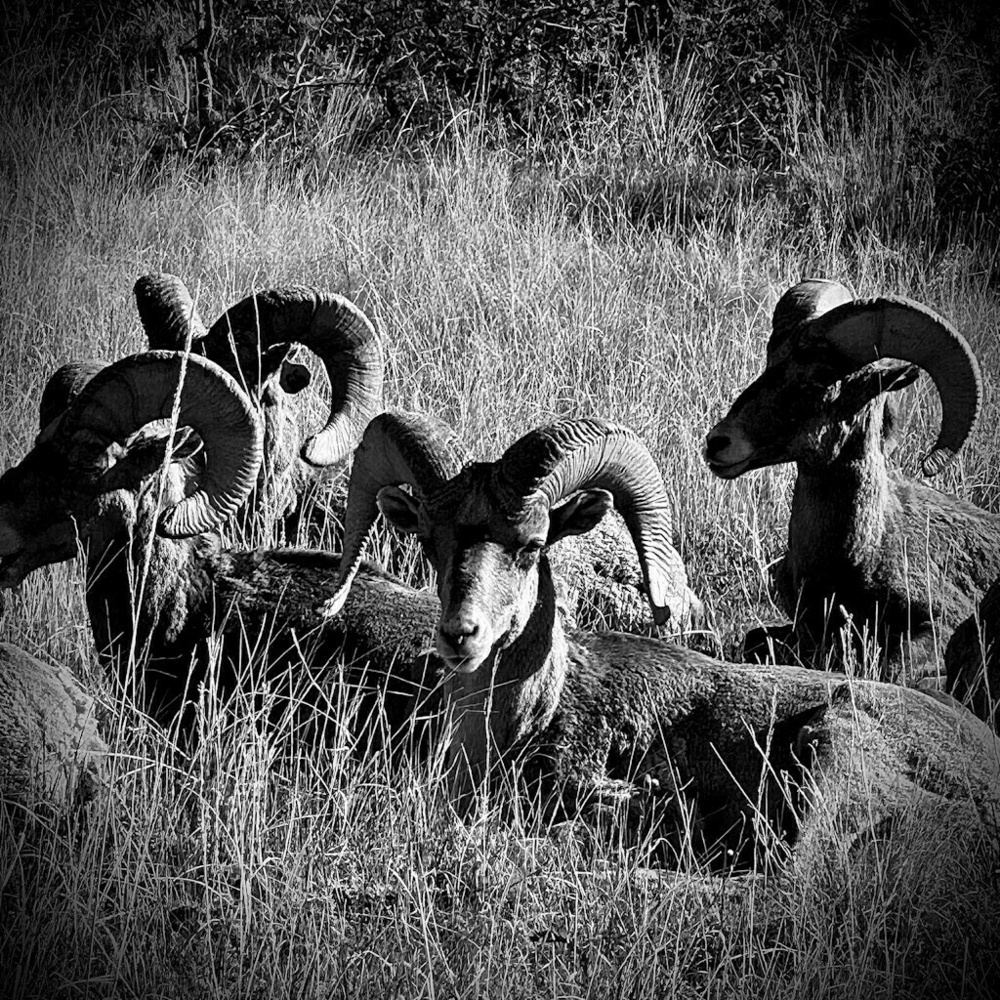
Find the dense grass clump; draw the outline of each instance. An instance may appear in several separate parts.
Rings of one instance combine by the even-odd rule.
[[[83,357],[117,358],[144,345],[130,290],[139,273],[163,269],[182,276],[208,317],[255,289],[291,281],[331,288],[356,298],[384,335],[388,358],[387,404],[439,413],[459,430],[476,456],[494,456],[526,430],[558,415],[602,415],[631,426],[648,442],[673,496],[682,552],[725,646],[751,626],[780,619],[767,593],[767,566],[783,549],[791,470],[776,467],[726,485],[710,477],[699,453],[705,432],[762,365],[772,306],[783,290],[806,274],[839,278],[861,293],[898,292],[933,306],[965,333],[982,361],[986,392],[980,428],[939,485],[992,510],[1000,510],[997,248],[987,221],[941,222],[933,173],[912,147],[931,92],[890,67],[872,69],[852,107],[824,105],[790,79],[765,124],[781,153],[766,165],[711,154],[712,78],[696,56],[635,62],[592,114],[583,106],[558,145],[531,131],[516,134],[470,104],[430,136],[364,146],[346,141],[303,156],[261,143],[249,154],[150,160],[146,133],[84,82],[52,103],[38,90],[38,63],[12,61],[0,115],[0,372],[0,469],[18,463],[34,440],[40,387],[57,364]],[[642,867],[656,845],[607,842],[489,808],[463,825],[450,812],[441,758],[394,773],[377,753],[359,759],[349,744],[305,750],[285,731],[263,734],[250,704],[221,705],[204,691],[197,748],[186,753],[120,699],[95,667],[78,565],[39,570],[2,607],[0,638],[70,664],[101,698],[103,727],[114,750],[108,794],[68,821],[0,813],[0,993],[5,997],[844,997],[988,997],[1000,988],[1000,895],[994,847],[951,825],[902,824],[856,856],[837,856],[807,877],[763,882],[754,873],[710,879],[693,860],[672,873]],[[936,394],[921,382],[905,396],[905,431],[897,460],[913,475],[938,418]],[[417,583],[427,578],[419,557],[383,536],[374,549]],[[326,107],[326,136],[349,138],[359,107],[348,101]]]

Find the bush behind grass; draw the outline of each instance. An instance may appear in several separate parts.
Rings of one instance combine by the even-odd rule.
[[[147,170],[141,145],[108,130],[116,111],[83,89],[57,108],[5,99],[0,258],[0,405],[5,417],[0,467],[19,462],[34,438],[41,385],[56,365],[76,357],[118,357],[143,346],[130,288],[138,273],[165,268],[184,277],[208,319],[255,287],[299,281],[344,291],[360,301],[384,334],[389,362],[387,404],[434,411],[454,423],[478,456],[493,456],[527,429],[561,414],[608,415],[636,429],[649,444],[673,496],[684,556],[729,646],[750,626],[780,618],[766,592],[766,567],[783,546],[792,471],[778,467],[728,485],[711,479],[699,455],[703,434],[762,365],[771,309],[781,291],[806,273],[843,278],[861,294],[889,290],[927,302],[957,324],[980,354],[987,385],[981,429],[941,480],[944,488],[999,511],[997,306],[989,279],[996,248],[970,234],[932,253],[926,211],[885,216],[907,202],[880,148],[880,110],[833,135],[807,116],[798,122],[812,169],[760,186],[699,160],[696,96],[671,106],[647,73],[618,104],[617,135],[643,136],[657,107],[663,118],[644,148],[648,174],[635,173],[594,121],[589,142],[565,146],[562,164],[528,162],[475,112],[460,113],[437,140],[403,153],[339,158],[323,176],[275,158],[219,162],[209,174],[180,160]],[[1000,978],[997,898],[989,846],[950,824],[904,823],[857,858],[838,853],[809,877],[762,884],[754,875],[711,880],[690,860],[676,873],[649,873],[642,866],[653,846],[593,840],[489,808],[464,826],[449,814],[440,759],[392,775],[378,754],[356,759],[346,739],[323,751],[302,748],[286,730],[263,735],[250,705],[221,706],[205,694],[198,749],[185,756],[119,697],[93,664],[79,565],[40,570],[4,603],[2,637],[73,665],[99,695],[112,748],[110,793],[67,823],[3,815],[0,842],[0,980],[10,997],[650,996],[887,997],[990,996]],[[938,420],[936,396],[923,385],[909,392],[900,461],[912,474]],[[690,183],[671,180],[651,154],[676,120],[690,137]],[[649,176],[662,210],[630,216],[624,207]],[[848,204],[858,187],[883,192],[850,224]],[[848,184],[832,143],[856,164]],[[421,583],[426,572],[411,549],[409,571]],[[676,72],[692,87],[696,69],[679,64]]]

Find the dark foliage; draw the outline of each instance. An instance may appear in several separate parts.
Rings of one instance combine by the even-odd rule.
[[[993,181],[1000,158],[1000,8],[988,0],[818,0],[359,0],[49,0],[2,13],[5,59],[33,64],[35,89],[76,86],[85,77],[104,95],[126,97],[131,114],[158,154],[180,150],[253,154],[265,148],[302,161],[322,150],[349,153],[374,144],[440,136],[455,116],[470,108],[499,125],[510,141],[530,134],[534,150],[557,149],[580,120],[608,109],[617,84],[653,53],[667,67],[680,56],[696,56],[708,92],[702,148],[717,166],[785,172],[796,138],[787,108],[791,82],[819,108],[853,111],[871,98],[871,67],[884,64],[918,79],[940,76],[943,97],[936,112],[904,126],[919,134],[912,173],[932,177],[936,211],[945,219],[987,214],[1000,208]],[[354,109],[350,134],[329,135],[331,113],[346,103]],[[205,11],[214,6],[215,26],[206,48]]]

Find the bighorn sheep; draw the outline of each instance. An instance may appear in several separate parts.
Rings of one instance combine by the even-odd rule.
[[[879,666],[882,678],[932,683],[943,667],[943,647],[952,629],[972,611],[975,601],[1000,571],[1000,517],[889,470],[886,442],[893,418],[885,394],[911,384],[922,367],[933,379],[942,400],[942,425],[936,445],[922,463],[925,474],[934,475],[957,453],[975,425],[980,405],[980,376],[975,356],[959,333],[930,309],[901,297],[855,299],[841,283],[808,279],[785,292],[775,309],[765,372],[738,396],[726,417],[707,433],[705,459],[716,476],[732,480],[750,470],[789,461],[798,464],[785,553],[773,573],[776,597],[795,624],[774,634],[791,640],[805,660],[837,647],[841,627],[848,626],[858,654],[865,636],[877,641],[882,650]],[[768,633],[754,632],[745,646],[764,646]],[[914,364],[889,363],[882,358],[897,358]]]
[[[949,641],[945,655],[949,689],[956,698],[969,705],[978,716],[991,722],[995,730],[1000,726],[1000,576],[985,593],[976,612],[956,628]]]
[[[196,355],[157,351],[126,358],[96,372],[60,415],[44,414],[45,427],[23,462],[0,477],[0,589],[17,586],[34,568],[75,557],[79,545],[85,550],[88,608],[98,652],[150,714],[170,723],[212,663],[211,647],[218,648],[218,681],[223,687],[236,683],[235,670],[244,669],[311,682],[317,701],[336,694],[330,671],[346,658],[349,682],[369,670],[369,690],[387,689],[387,714],[399,721],[406,716],[410,668],[422,671],[436,605],[431,595],[417,596],[376,570],[365,570],[359,591],[335,622],[324,622],[313,610],[335,581],[340,561],[333,554],[281,549],[243,551],[223,547],[215,528],[240,507],[257,480],[263,436],[257,411],[232,377],[215,364]],[[55,408],[66,386],[79,387],[85,366],[74,366],[46,388],[45,405]],[[194,481],[183,464],[196,442],[202,453],[199,476]],[[169,421],[183,370],[176,425],[194,432],[171,435]],[[140,676],[133,676],[136,663],[145,664]]]
[[[349,455],[369,420],[380,411],[384,366],[381,342],[366,315],[346,297],[299,286],[263,290],[240,301],[206,328],[184,283],[173,274],[146,274],[135,282],[134,293],[150,349],[183,350],[189,348],[220,365],[245,389],[264,417],[264,450],[256,497],[250,502],[250,510],[286,519],[286,530],[294,523],[310,473],[306,467],[327,468]],[[300,445],[303,391],[312,378],[309,368],[295,360],[298,344],[310,349],[323,363],[331,385],[331,405],[326,425]]]
[[[444,691],[457,716],[454,743],[469,765],[458,793],[464,798],[497,766],[519,762],[535,796],[570,811],[601,810],[611,801],[668,815],[684,799],[697,816],[706,847],[743,849],[752,839],[754,805],[758,803],[774,831],[786,831],[804,843],[814,839],[825,810],[809,810],[810,794],[826,789],[844,822],[855,827],[918,799],[936,803],[971,792],[977,803],[1000,802],[1000,775],[993,735],[968,712],[916,691],[796,667],[728,664],[664,641],[629,634],[564,630],[546,551],[562,538],[591,529],[614,503],[628,525],[641,561],[654,618],[662,623],[684,591],[683,567],[670,542],[670,510],[657,468],[640,440],[627,429],[595,419],[565,420],[526,434],[494,462],[469,464],[449,477],[422,472],[446,466],[434,456],[443,432],[435,421],[413,414],[382,414],[370,424],[356,453],[350,482],[340,586],[329,598],[327,613],[338,614],[378,510],[400,530],[417,535],[436,570],[441,607],[436,629],[437,652],[450,671]],[[880,801],[863,801],[867,761],[855,753],[857,730],[874,749]],[[783,774],[797,780],[805,798],[798,820],[781,783]]]
[[[0,800],[30,811],[46,808],[62,813],[91,799],[103,782],[107,746],[98,732],[93,701],[67,667],[43,661],[8,643],[0,641]]]

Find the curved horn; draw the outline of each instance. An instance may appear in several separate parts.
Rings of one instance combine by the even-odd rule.
[[[133,289],[137,307],[151,350],[186,350],[190,343],[196,343],[206,336],[207,330],[197,311],[191,296],[181,279],[169,273],[151,273],[140,277],[136,282]]]
[[[364,546],[378,513],[377,495],[384,486],[407,484],[412,486],[418,495],[424,495],[445,483],[460,471],[466,459],[466,450],[455,432],[440,419],[425,414],[403,411],[391,411],[380,414],[370,422],[355,452],[349,484],[342,559],[336,591],[322,606],[321,611],[326,616],[336,615],[342,606],[361,561]]]
[[[974,428],[980,410],[982,389],[978,362],[969,345],[959,332],[933,310],[903,297],[879,297],[841,304],[820,315],[810,323],[809,338],[826,341],[854,365],[861,367],[884,357],[895,358],[916,364],[930,375],[940,395],[942,407],[941,427],[934,447],[922,460],[924,475],[936,475],[956,455]]]
[[[767,345],[767,367],[783,360],[801,335],[807,330],[812,320],[835,307],[853,301],[854,297],[847,287],[836,281],[818,278],[810,278],[802,281],[786,291],[777,302],[772,319],[772,332]]]
[[[256,411],[233,378],[209,360],[180,352],[155,351],[129,356],[103,369],[92,378],[65,413],[59,426],[61,436],[93,435],[97,440],[122,442],[148,422],[171,417],[180,383],[179,424],[193,427],[202,439],[206,457],[206,469],[197,492],[160,513],[157,530],[169,537],[184,537],[204,532],[224,521],[239,507],[255,484],[262,455],[262,430]]]
[[[497,465],[495,486],[502,502],[516,507],[533,494],[541,494],[550,507],[566,496],[579,490],[601,488],[610,492],[631,533],[640,561],[655,622],[662,624],[669,618],[672,601],[682,601],[687,576],[680,557],[672,545],[672,511],[661,476],[645,444],[632,430],[597,418],[564,420],[530,432],[508,448]]]
[[[360,309],[345,297],[300,286],[265,291],[249,296],[229,309],[209,330],[204,343],[207,354],[235,374],[260,382],[260,355],[277,344],[297,342],[309,348],[322,360],[331,384],[331,407],[327,423],[318,433],[307,439],[301,450],[302,459],[315,466],[326,466],[341,460],[355,445],[367,424],[380,411],[384,364],[381,342],[370,321]]]
[[[43,390],[39,406],[39,429],[43,430],[69,407],[85,386],[95,375],[106,367],[107,363],[101,360],[93,359],[64,364],[49,378]]]

